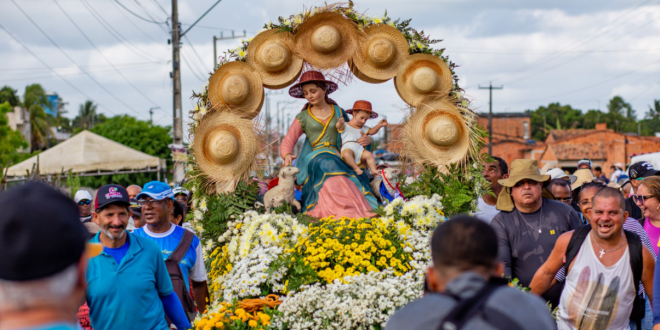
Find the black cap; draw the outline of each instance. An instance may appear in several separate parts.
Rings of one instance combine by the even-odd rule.
[[[130,208],[133,214],[134,215],[141,216],[141,208],[138,204],[137,200],[133,198],[134,199],[130,199]]]
[[[629,176],[631,180],[641,179],[652,176],[657,175],[660,171],[655,170],[653,166],[649,163],[645,161],[641,161],[643,162],[638,162],[631,165],[629,169]]]
[[[79,219],[78,207],[69,197],[43,183],[30,182],[8,190],[0,195],[0,209],[2,213],[0,217],[0,279],[11,281],[26,281],[44,278],[58,273],[79,261],[86,247],[86,243],[89,235],[87,230]]]
[[[95,200],[94,198],[95,205],[94,209],[99,210],[103,208],[108,205],[116,203],[122,204],[130,206],[130,202],[128,193],[124,187],[119,185],[112,184],[102,186],[97,192]]]

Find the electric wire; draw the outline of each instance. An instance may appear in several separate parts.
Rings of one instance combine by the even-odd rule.
[[[83,31],[60,5],[57,0],[53,0],[53,1],[75,27],[92,46],[101,56],[121,77],[139,94],[154,105],[159,105],[150,98],[136,86],[118,69],[114,65],[87,35]]]
[[[181,51],[180,56],[181,58],[193,74],[195,77],[201,81],[206,81],[201,77],[200,77],[196,71],[195,71],[187,60],[185,55]]]
[[[166,22],[158,22],[151,20],[145,18],[135,13],[129,9],[117,0],[114,1],[127,11],[133,15],[139,18],[144,21],[156,24],[166,24]]]
[[[123,63],[119,64],[114,65],[121,68],[130,68],[138,66],[149,65],[162,64],[166,64],[170,62],[168,61],[159,63],[150,61],[150,62]],[[37,68],[31,67],[29,68],[0,68],[0,71],[25,71],[29,70],[34,71],[49,71],[49,68]],[[108,68],[111,66],[95,65],[81,65],[81,67],[88,68]],[[68,69],[68,67],[59,67],[53,69],[57,69],[61,70]],[[97,71],[91,70],[89,72],[95,72]]]
[[[12,81],[33,80],[46,79],[53,78],[52,74],[51,76],[45,76],[27,77],[15,78],[5,79],[3,78],[2,82],[8,81]],[[103,69],[93,70],[87,70],[91,73],[96,73],[115,72],[114,68],[107,68]],[[60,75],[65,76],[74,76],[85,75],[81,72],[76,72],[74,73],[60,73]],[[146,67],[142,66],[132,66],[133,70],[147,69],[151,70],[151,68]],[[53,68],[56,70],[59,68]],[[154,63],[149,63],[152,64]],[[39,73],[42,74],[44,73]]]
[[[141,3],[137,0],[134,0],[134,1],[148,17],[155,21],[155,18],[152,16],[151,15],[147,9],[143,7]],[[169,33],[169,31],[165,28],[161,25],[158,25],[164,32]],[[166,25],[169,27],[168,20],[166,17],[165,24]]]
[[[139,112],[125,102],[110,91],[102,84],[86,71],[86,70],[79,66],[77,62],[72,58],[49,36],[45,32],[14,0],[11,0],[14,4],[43,35],[64,55],[82,71],[93,81],[106,92],[116,100],[123,105],[134,112],[136,115],[140,115]]]
[[[160,44],[163,42],[161,41],[156,40],[142,29],[135,24],[124,12],[114,1],[110,0],[110,1],[115,7],[120,14],[132,25],[139,31],[148,38],[154,42]]]
[[[84,92],[78,88],[65,78],[38,56],[28,47],[12,34],[0,23],[0,27],[15,41],[19,44],[29,53],[40,62],[54,74],[68,85],[73,89],[82,95],[89,100],[94,99],[88,95]],[[96,103],[101,107],[106,110],[115,115],[119,114],[99,103]]]
[[[163,12],[165,15],[169,17],[170,15],[162,6],[157,0],[152,0]]]
[[[184,36],[184,38],[188,43],[190,46],[192,51],[201,65],[202,69],[202,72],[206,71],[204,63],[202,59],[194,47],[192,42],[186,37],[188,36]]]

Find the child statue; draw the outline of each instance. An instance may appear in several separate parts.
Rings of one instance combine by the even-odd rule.
[[[371,128],[365,125],[367,120],[377,118],[378,114],[372,110],[372,106],[370,102],[361,100],[355,102],[353,108],[345,111],[353,117],[347,124],[343,118],[338,118],[336,127],[341,134],[342,143],[341,148],[341,157],[359,176],[364,172],[359,167],[360,164],[366,163],[371,173],[378,177],[381,174],[377,171],[375,160],[373,154],[357,142],[359,138],[365,135],[376,135],[380,129],[388,125],[386,119],[382,119],[378,124]]]

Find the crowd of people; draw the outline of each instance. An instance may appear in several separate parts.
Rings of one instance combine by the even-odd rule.
[[[540,169],[536,160],[515,160],[510,164],[495,156],[494,161],[484,165],[483,177],[490,183],[491,191],[478,198],[476,214],[456,216],[436,227],[430,245],[433,262],[425,277],[425,296],[395,312],[385,329],[660,329],[660,312],[651,307],[659,304],[660,272],[655,272],[660,236],[660,173],[647,162],[633,164],[625,171],[619,167],[613,167],[609,179],[587,159],[578,161],[575,172],[570,174],[559,168]],[[111,184],[100,187],[94,196],[80,189],[72,199],[42,183],[32,182],[10,189],[0,195],[0,256],[0,329],[66,330],[71,329],[189,329],[196,314],[207,309],[209,294],[201,242],[184,219],[190,208],[190,192],[182,187],[171,188],[167,183],[153,181],[142,186],[132,185],[127,187]],[[510,280],[531,292],[511,287]]]

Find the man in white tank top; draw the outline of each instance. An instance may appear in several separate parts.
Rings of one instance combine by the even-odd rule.
[[[591,230],[585,238],[578,253],[569,266],[565,285],[561,297],[557,317],[558,329],[618,329],[630,329],[629,320],[636,293],[630,261],[628,243],[622,227],[627,217],[624,204],[625,200],[619,191],[613,188],[603,188],[593,197],[591,215]],[[549,258],[535,275],[530,286],[533,293],[542,294],[555,284],[554,276],[563,265],[569,242],[574,232],[570,231],[560,236]],[[641,280],[645,288],[646,293],[652,301],[653,283],[653,275],[655,263],[653,256],[646,248],[642,248],[643,268]]]

